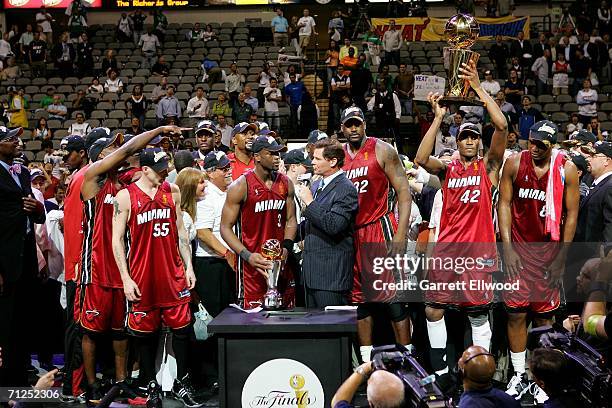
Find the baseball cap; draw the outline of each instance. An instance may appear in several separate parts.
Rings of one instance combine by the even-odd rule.
[[[35,178],[40,177],[45,177],[41,169],[33,169],[30,173],[30,179],[32,182]]]
[[[141,167],[145,166],[149,167],[158,173],[168,168],[169,158],[167,154],[160,148],[148,148],[141,151],[139,158]]]
[[[597,138],[593,133],[583,129],[582,130],[575,132],[570,136],[571,140],[581,141],[589,143],[589,142],[593,144],[597,142]]]
[[[162,134],[158,135],[147,143],[148,146],[153,146],[157,147],[165,140],[169,140],[169,137]]]
[[[595,143],[594,148],[597,154],[603,154],[609,158],[612,158],[612,142],[604,141],[599,141]]]
[[[300,164],[308,167],[312,166],[312,162],[304,156],[304,152],[298,149],[295,149],[288,152],[284,155],[283,160],[284,164],[288,165],[293,164]]]
[[[123,137],[123,142],[124,144],[127,143],[133,139],[136,135],[130,134],[125,134]]]
[[[361,121],[361,122],[365,122],[365,117],[362,110],[358,107],[356,107],[352,106],[344,110],[341,115],[341,123],[343,124],[348,120],[353,119],[357,119]]]
[[[460,126],[456,139],[461,141],[462,137],[461,137],[463,133],[471,133],[479,137],[480,139],[481,135],[481,132],[479,127],[475,124],[471,122],[465,122]]]
[[[234,127],[231,133],[232,137],[238,134],[243,133],[248,129],[251,128],[256,134],[258,131],[258,126],[254,123],[241,122],[234,126]]]
[[[230,162],[224,152],[218,151],[212,151],[207,154],[204,159],[203,168],[206,170],[222,169],[230,166]]]
[[[273,137],[273,138],[277,136],[276,132],[268,128],[260,129],[258,135],[268,136],[269,137]]]
[[[556,137],[558,130],[557,126],[553,122],[546,120],[541,120],[530,127],[529,140],[536,140],[541,141],[549,145],[556,143],[557,137]]]
[[[254,153],[258,153],[262,150],[267,150],[271,152],[278,152],[287,150],[286,146],[280,145],[277,143],[275,139],[269,136],[261,135],[253,140],[252,146],[250,150]]]
[[[317,141],[329,138],[329,136],[324,132],[317,129],[316,129],[312,131],[311,131],[308,137],[307,143],[310,144],[315,144]]]
[[[111,132],[109,128],[103,127],[98,127],[91,130],[84,138],[85,142],[85,146],[88,151],[98,139],[111,137]]]
[[[4,126],[0,126],[0,142],[4,141],[6,139],[11,139],[11,138],[20,136],[23,132],[23,128],[19,127],[20,128],[9,129]]]
[[[208,120],[203,120],[198,123],[195,132],[196,136],[197,135],[201,132],[207,131],[208,132],[212,133],[212,135],[216,135],[217,128],[215,124],[212,121]]]
[[[455,150],[453,149],[443,149],[437,156],[438,158],[446,156],[451,156],[454,154]]]
[[[491,70],[486,70],[484,73],[484,75],[492,75],[492,74]]]
[[[575,166],[584,173],[588,172],[588,164],[585,157],[583,155],[579,154],[570,154],[570,156]]]
[[[269,127],[268,123],[260,121],[254,123],[257,125],[259,131],[266,129],[269,129]]]
[[[68,136],[65,140],[66,142],[64,148],[63,146],[63,150],[69,153],[73,151],[77,151],[86,150],[85,141],[82,137],[77,135],[72,135],[74,136]],[[64,142],[63,140],[62,143]]]
[[[97,161],[100,153],[106,148],[112,145],[116,145],[118,146],[122,144],[123,136],[118,133],[114,135],[109,135],[108,137],[104,137],[97,139],[89,149],[88,153],[89,157],[93,162]]]

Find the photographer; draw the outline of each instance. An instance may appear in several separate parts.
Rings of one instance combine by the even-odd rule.
[[[398,408],[403,406],[404,400],[404,385],[401,379],[395,375],[387,371],[381,370],[374,371],[371,361],[360,365],[350,377],[342,384],[333,397],[331,404],[333,408],[350,408],[353,406],[348,402],[352,400],[355,393],[365,379],[367,381],[367,397],[369,406],[373,407]]]
[[[530,369],[536,384],[545,391],[549,398],[544,404],[544,408],[569,408],[580,407],[584,405],[572,394],[566,390],[567,385],[568,373],[567,360],[563,352],[555,349],[539,348],[533,351],[530,361]]]

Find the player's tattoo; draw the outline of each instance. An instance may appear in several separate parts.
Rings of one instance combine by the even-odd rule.
[[[114,199],[113,203],[114,209],[114,217],[116,217],[121,214],[121,210],[119,208],[119,203],[117,199]]]

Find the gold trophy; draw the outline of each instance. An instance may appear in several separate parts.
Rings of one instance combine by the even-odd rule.
[[[266,310],[277,310],[282,308],[282,297],[277,287],[282,264],[282,250],[281,243],[275,239],[270,239],[265,241],[261,248],[261,253],[263,257],[272,262],[272,267],[267,271],[268,275],[267,282],[267,291],[264,297],[264,301],[262,307]]]
[[[307,408],[309,399],[308,396],[308,391],[302,390],[305,385],[305,380],[303,376],[299,374],[293,374],[290,379],[290,386],[294,389],[296,397],[296,402],[297,408]]]
[[[453,104],[483,106],[482,102],[476,99],[467,97],[470,86],[467,80],[459,78],[460,73],[459,70],[463,63],[468,64],[471,62],[477,63],[481,55],[469,49],[479,37],[479,25],[475,18],[468,14],[456,14],[447,21],[444,32],[447,42],[451,46],[444,48],[443,60],[448,79],[447,90],[445,96],[439,100],[439,104],[447,106]]]

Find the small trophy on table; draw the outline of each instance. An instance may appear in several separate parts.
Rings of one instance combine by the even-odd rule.
[[[470,86],[467,80],[459,78],[460,73],[459,70],[462,64],[477,63],[480,55],[469,49],[479,37],[479,25],[475,18],[468,14],[456,14],[447,21],[444,32],[447,42],[451,46],[444,48],[443,60],[448,79],[447,90],[444,97],[439,100],[440,105],[448,106],[453,104],[483,106],[482,102],[476,99],[467,97]]]
[[[270,239],[265,241],[261,248],[261,255],[272,262],[272,267],[267,270],[268,275],[267,282],[267,291],[264,297],[264,301],[262,307],[266,310],[277,310],[282,308],[282,297],[277,287],[280,273],[282,269],[282,247],[280,242],[275,239]]]

